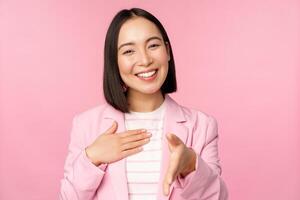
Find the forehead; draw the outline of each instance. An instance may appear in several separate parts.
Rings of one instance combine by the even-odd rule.
[[[118,44],[125,42],[142,42],[152,36],[157,36],[161,37],[161,34],[159,30],[154,23],[142,17],[134,17],[134,18],[127,20],[121,27],[119,34],[118,40]]]

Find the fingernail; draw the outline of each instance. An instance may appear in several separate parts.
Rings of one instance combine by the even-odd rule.
[[[168,189],[165,189],[164,193],[166,197],[168,194]]]

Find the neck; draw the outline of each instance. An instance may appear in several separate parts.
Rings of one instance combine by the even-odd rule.
[[[164,99],[163,95],[162,95],[161,91],[159,91],[153,94],[144,94],[129,90],[127,96],[127,100],[129,104],[129,110],[135,112],[150,112],[155,110],[156,109],[163,103]]]

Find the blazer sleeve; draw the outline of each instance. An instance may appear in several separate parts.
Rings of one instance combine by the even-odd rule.
[[[205,144],[200,144],[199,135],[200,131],[198,130],[199,126],[194,130],[192,146],[197,155],[196,162],[196,170],[192,172],[183,178],[177,177],[180,187],[182,187],[182,191],[181,196],[186,199],[205,200],[228,200],[228,192],[225,184],[221,177],[221,167],[219,163],[218,150],[218,128],[216,120],[209,115],[208,120],[205,139]]]
[[[60,192],[59,197],[60,200],[92,200],[96,194],[96,192],[105,173],[101,168],[101,166],[97,167],[90,161],[86,155],[85,150],[85,139],[87,132],[85,127],[78,116],[73,117],[73,123],[71,132],[70,141],[68,148],[68,152],[64,167],[64,176],[61,182]]]

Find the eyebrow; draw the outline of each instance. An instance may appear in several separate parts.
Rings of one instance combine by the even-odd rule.
[[[151,41],[149,40],[157,39],[161,41],[163,40],[159,37],[157,36],[151,36],[153,37],[149,37],[146,41],[147,42]],[[129,43],[125,43],[119,46],[118,49],[119,51],[123,46],[130,45],[134,45],[134,42],[127,42]]]

